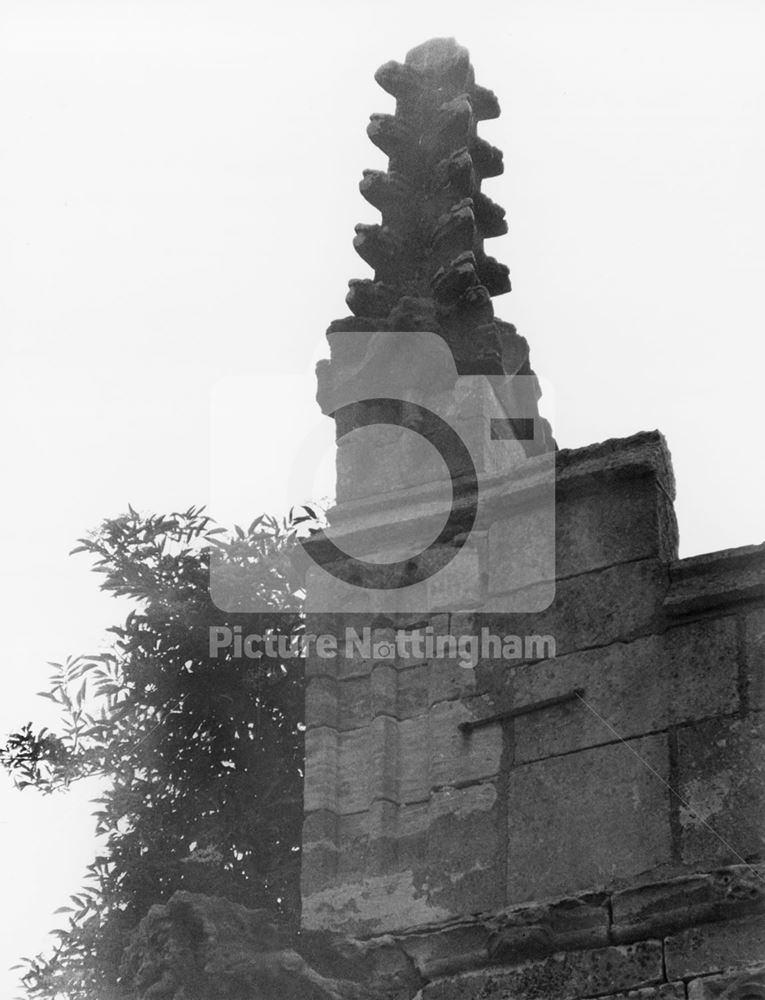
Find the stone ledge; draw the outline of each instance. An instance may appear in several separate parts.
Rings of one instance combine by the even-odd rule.
[[[579,488],[588,479],[596,482],[607,477],[633,476],[641,473],[656,476],[669,500],[675,500],[675,482],[670,453],[664,435],[657,430],[640,432],[625,438],[613,438],[580,448],[562,449],[557,454],[556,468],[559,485],[567,489]]]
[[[567,898],[551,903],[511,909],[483,918],[459,920],[445,926],[437,926],[396,937],[397,943],[412,959],[419,973],[427,980],[490,965],[509,965],[549,956],[554,953],[578,949],[604,947],[609,944],[608,929],[609,918],[606,897],[595,895],[578,898]]]
[[[436,922],[395,933],[395,941],[412,959],[419,973],[428,980],[493,965],[507,966],[570,951],[636,943],[641,940],[708,928],[714,937],[727,927],[738,928],[743,919],[765,914],[765,863],[754,866],[738,865],[605,894],[584,894],[507,908],[501,911]]]
[[[698,614],[726,607],[765,600],[765,543],[691,557],[670,564],[670,587],[664,602],[667,613],[674,616]]]
[[[611,901],[613,923],[611,931],[614,942],[625,943],[639,939],[647,934],[661,936],[696,925],[734,918],[765,911],[765,864],[755,865],[738,865],[703,874],[692,875],[658,883],[628,889],[614,894]]]

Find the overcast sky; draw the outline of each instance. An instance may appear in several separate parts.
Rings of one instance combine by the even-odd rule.
[[[66,556],[77,536],[128,505],[156,513],[209,501],[210,402],[216,381],[234,375],[260,379],[231,479],[246,483],[254,511],[278,511],[328,491],[326,470],[316,477],[296,465],[295,450],[317,421],[312,374],[329,320],[345,315],[347,279],[370,275],[351,247],[354,223],[378,221],[356,188],[363,169],[386,163],[364,134],[369,113],[394,109],[372,78],[376,67],[431,36],[452,35],[470,50],[478,82],[498,93],[504,114],[480,133],[505,152],[506,172],[485,188],[508,212],[510,233],[489,248],[511,268],[514,291],[494,304],[531,342],[533,366],[555,388],[557,440],[566,448],[657,427],[667,435],[677,473],[682,555],[764,541],[763,416],[765,97],[765,5],[756,0],[452,2],[259,3],[224,0],[31,0],[0,2],[0,185],[3,354],[6,374],[1,397],[5,483],[2,520],[6,678],[0,710],[0,731],[52,718],[35,694],[46,683],[46,661],[97,649],[120,608],[100,594],[84,558]],[[8,926],[0,937],[0,993],[10,995],[4,967],[43,946],[53,910],[78,888],[93,849],[87,790],[49,799],[14,792],[0,776],[0,851]],[[330,441],[330,427],[318,420],[320,440]]]

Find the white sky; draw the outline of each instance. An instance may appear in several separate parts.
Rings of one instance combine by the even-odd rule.
[[[2,518],[6,678],[0,710],[0,733],[29,720],[53,721],[34,692],[45,686],[46,661],[97,648],[120,608],[101,595],[83,557],[66,557],[77,536],[128,504],[155,513],[208,501],[209,396],[217,378],[260,375],[263,383],[242,436],[240,476],[258,462],[252,508],[273,511],[322,489],[295,471],[291,448],[315,417],[310,369],[323,354],[325,325],[344,314],[347,279],[370,274],[351,248],[354,223],[378,220],[356,190],[362,169],[385,164],[364,133],[369,113],[392,110],[392,101],[373,81],[374,69],[432,35],[453,35],[470,49],[479,83],[498,92],[504,115],[481,133],[505,152],[506,174],[487,183],[486,192],[508,210],[510,233],[489,251],[510,265],[515,290],[495,305],[531,341],[533,366],[555,386],[558,442],[569,447],[657,427],[666,434],[675,459],[683,555],[758,542],[764,539],[762,459],[765,226],[764,5],[756,0],[454,2],[271,4],[177,0],[0,2],[0,185],[3,354],[7,373],[1,397],[5,482]],[[0,987],[9,996],[4,967],[43,946],[53,909],[77,888],[93,847],[87,793],[42,800],[31,791],[18,795],[0,778],[0,850],[8,925],[0,936]],[[278,372],[304,386],[286,395]],[[279,427],[286,445],[266,451]]]

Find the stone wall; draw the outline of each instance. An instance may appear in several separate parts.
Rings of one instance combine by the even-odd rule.
[[[558,455],[555,600],[545,612],[512,616],[483,612],[480,601],[491,602],[492,568],[517,552],[517,517],[504,517],[499,485],[470,581],[458,581],[464,593],[479,594],[476,608],[431,616],[428,624],[439,633],[550,634],[557,640],[557,657],[512,663],[483,660],[473,670],[448,661],[314,659],[308,663],[303,924],[371,939],[392,933],[412,957],[425,982],[422,999],[593,996],[641,989],[648,996],[718,997],[734,982],[722,976],[765,960],[764,924],[750,914],[762,905],[763,807],[762,677],[765,648],[765,547],[757,546],[678,561],[671,464],[662,437],[654,432]],[[466,731],[460,724],[569,696],[567,700]],[[408,623],[400,616],[378,621],[380,639]]]

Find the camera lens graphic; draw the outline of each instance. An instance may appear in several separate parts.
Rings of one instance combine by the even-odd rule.
[[[469,536],[476,518],[478,493],[477,474],[473,460],[463,440],[449,424],[433,411],[417,403],[382,397],[376,397],[358,401],[339,408],[332,414],[341,427],[347,418],[349,424],[338,437],[338,441],[354,430],[381,424],[397,426],[416,432],[437,449],[449,472],[452,494],[449,514],[438,535],[424,550],[401,561],[385,563],[373,563],[347,554],[321,531],[304,540],[303,547],[313,560],[327,572],[343,582],[361,588],[383,590],[398,589],[420,583],[441,570],[456,556]],[[390,407],[392,403],[399,412],[381,415],[376,410]]]

